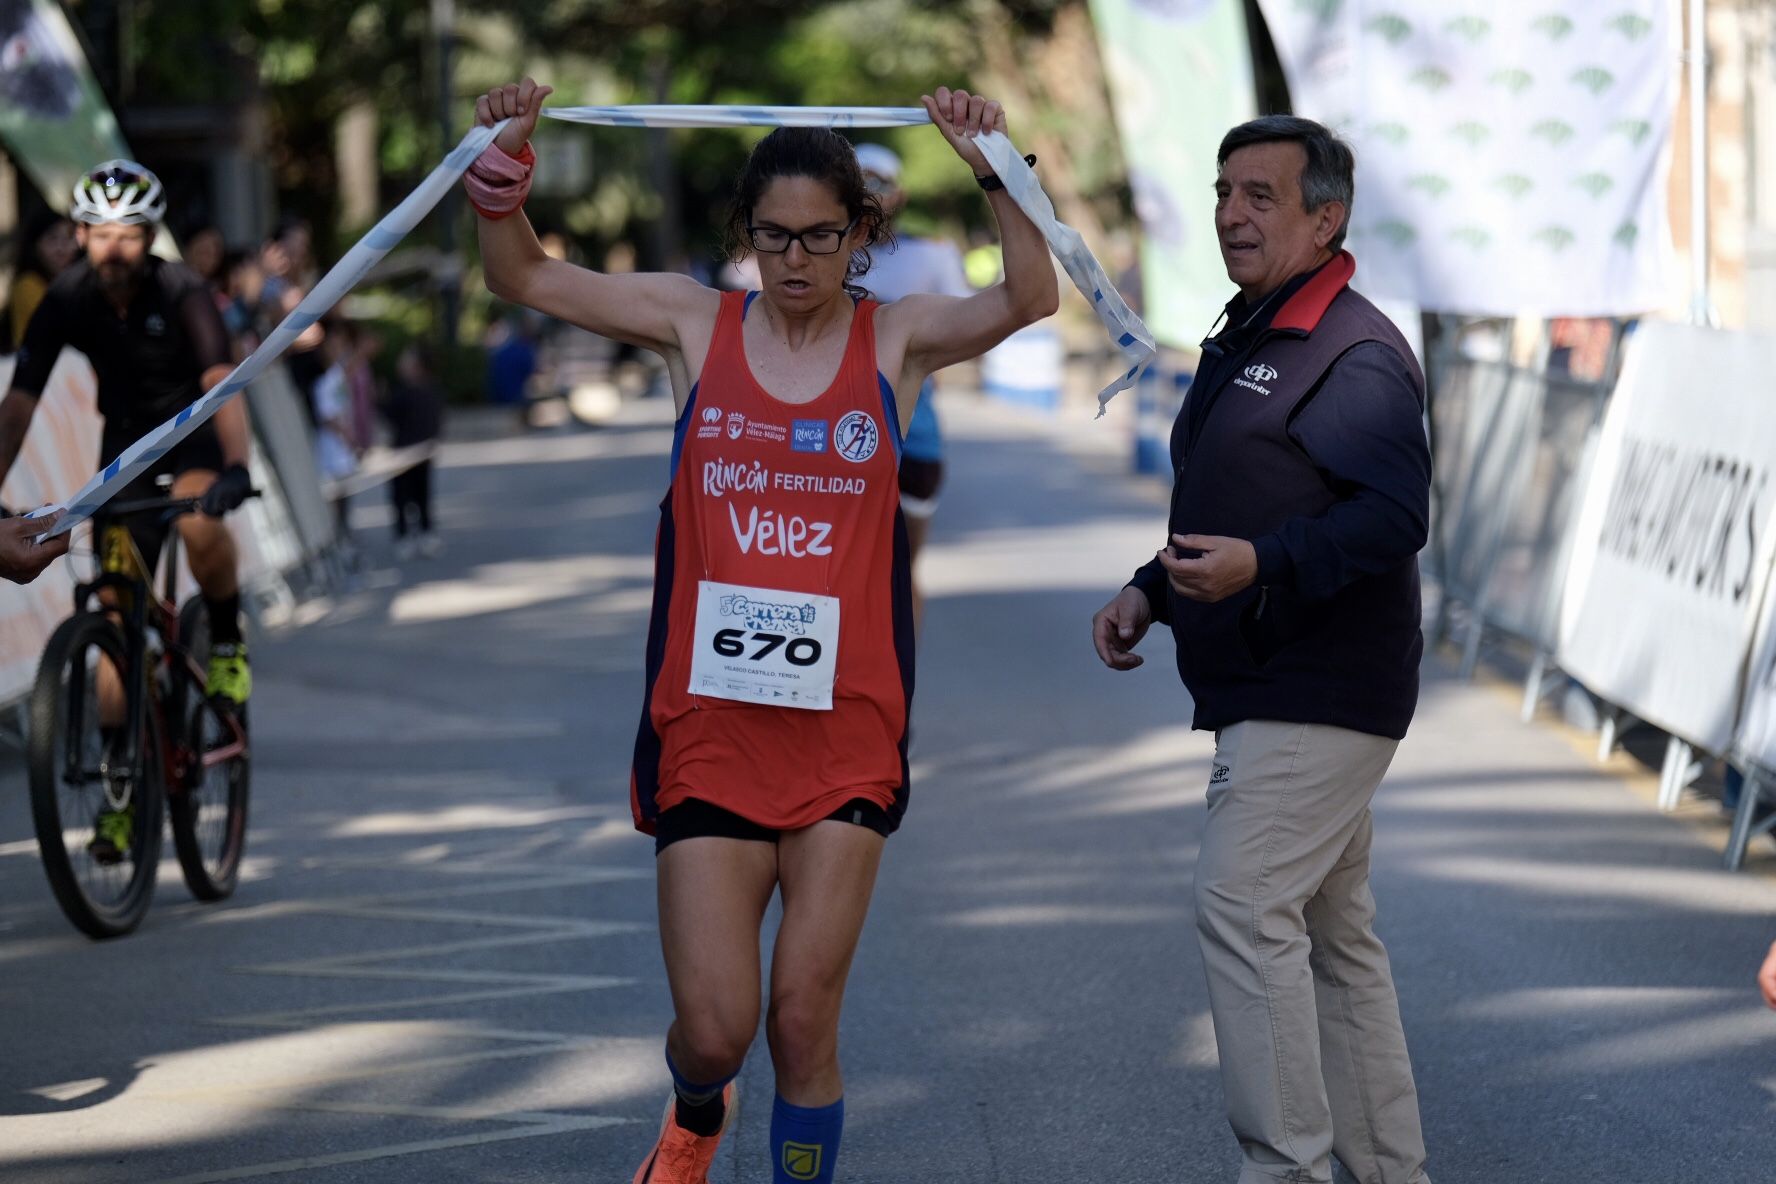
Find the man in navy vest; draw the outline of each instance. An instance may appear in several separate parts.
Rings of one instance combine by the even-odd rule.
[[[1198,928],[1230,1120],[1245,1157],[1238,1184],[1327,1184],[1334,1154],[1362,1184],[1428,1184],[1416,1091],[1387,956],[1374,931],[1369,876],[1372,798],[1415,711],[1422,645],[1417,554],[1426,539],[1431,461],[1423,424],[1424,381],[1409,346],[1385,316],[1348,286],[1356,263],[1342,247],[1354,193],[1351,149],[1317,122],[1273,115],[1233,128],[1218,149],[1216,229],[1229,277],[1238,287],[1220,330],[1203,343],[1203,360],[1171,436],[1175,480],[1167,544],[1093,620],[1094,645],[1108,667],[1128,671],[1143,661],[1132,651],[1154,621],[1171,626],[1180,674],[1195,704],[1195,727],[1217,733],[1195,887]]]

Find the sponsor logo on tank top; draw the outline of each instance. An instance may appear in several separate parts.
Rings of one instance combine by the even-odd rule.
[[[879,443],[879,431],[875,421],[868,413],[861,411],[851,411],[839,420],[834,433],[834,447],[840,456],[854,463],[862,463],[875,456]]]
[[[697,433],[698,439],[712,439],[718,437],[722,434],[722,428],[723,412],[717,407],[710,406],[703,409],[701,416],[703,422]]]
[[[704,463],[703,489],[707,496],[721,497],[730,492],[764,493],[768,489],[770,473],[760,462],[755,461],[750,464],[731,462],[718,459]]]
[[[719,498],[731,493],[763,494],[772,491],[791,493],[861,496],[868,492],[868,481],[862,477],[834,476],[783,472],[766,468],[760,461],[736,462],[719,458],[703,463],[703,491],[705,495]]]
[[[832,530],[832,523],[810,522],[799,515],[788,515],[767,511],[762,513],[757,506],[748,508],[744,524],[735,504],[730,502],[727,507],[736,542],[743,554],[750,554],[755,548],[760,555],[798,558],[826,556],[832,554],[832,546],[827,542]]]
[[[829,422],[824,420],[795,420],[792,425],[791,446],[794,451],[809,453],[821,453],[826,452],[829,432]]]
[[[729,417],[727,423],[727,434],[730,440],[738,440],[744,431],[746,424],[746,418],[741,412],[734,412]]]

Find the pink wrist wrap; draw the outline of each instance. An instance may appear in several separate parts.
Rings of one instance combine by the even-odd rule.
[[[508,216],[522,207],[530,191],[535,154],[528,141],[515,158],[495,144],[490,144],[464,175],[463,183],[471,203],[482,217],[497,220]]]

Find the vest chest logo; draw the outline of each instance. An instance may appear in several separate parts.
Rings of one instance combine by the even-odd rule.
[[[1273,367],[1263,363],[1256,363],[1245,368],[1243,376],[1234,380],[1234,384],[1268,397],[1272,391],[1263,384],[1275,381],[1279,376],[1278,371]]]
[[[838,421],[834,433],[835,451],[846,460],[855,463],[863,463],[874,456],[879,446],[879,430],[873,418],[863,411],[851,411]]]
[[[166,331],[166,321],[157,313],[151,313],[145,318],[144,325],[145,331],[148,335],[158,337],[164,335]]]
[[[746,418],[742,413],[736,412],[729,416],[727,424],[727,434],[731,440],[738,440],[743,432],[746,424]]]

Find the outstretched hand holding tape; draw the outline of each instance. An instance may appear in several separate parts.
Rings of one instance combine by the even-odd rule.
[[[247,386],[363,279],[435,206],[508,125],[504,122],[473,128],[412,193],[384,217],[329,270],[301,302],[225,380],[132,445],[63,504],[44,508],[32,517],[60,514],[47,534],[60,536],[80,524]],[[1077,231],[1059,221],[1033,170],[1005,135],[986,131],[974,139],[1011,197],[1040,232],[1076,287],[1087,298],[1129,368],[1099,395],[1100,411],[1116,393],[1132,385],[1155,353],[1154,339],[1114,286]],[[621,127],[813,126],[855,128],[908,126],[931,122],[922,108],[693,106],[566,107],[542,112],[545,116],[563,121]]]

